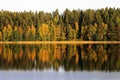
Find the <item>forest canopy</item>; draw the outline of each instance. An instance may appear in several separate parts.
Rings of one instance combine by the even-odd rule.
[[[27,11],[21,12],[14,12],[1,10],[0,13],[0,41],[119,41],[120,39],[120,10],[118,7],[117,9],[113,8],[106,8],[104,9],[100,9],[94,10],[90,9],[84,10],[72,10],[67,9],[61,14],[60,14],[58,9],[57,9],[51,13],[46,12],[42,11],[32,12],[33,11],[25,12]]]

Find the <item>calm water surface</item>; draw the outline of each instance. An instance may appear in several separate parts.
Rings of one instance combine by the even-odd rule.
[[[0,44],[0,80],[120,80],[120,44],[102,44],[98,45],[94,44],[80,45],[81,44],[75,45],[56,44],[32,45],[26,45],[14,44],[4,45]]]

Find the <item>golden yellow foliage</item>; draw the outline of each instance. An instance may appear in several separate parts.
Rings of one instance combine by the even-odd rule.
[[[1,30],[0,33],[0,41],[2,41],[2,36],[3,38]]]
[[[36,33],[36,29],[34,25],[31,26],[31,31],[33,34],[34,36]]]
[[[12,27],[9,23],[7,27],[7,32],[9,34],[7,34],[9,38],[12,34]]]
[[[23,34],[23,30],[21,26],[19,28],[18,26],[18,30],[21,36]]]
[[[60,36],[61,31],[61,27],[59,26],[55,27],[54,25],[54,40],[59,39],[60,39],[60,38],[61,34]]]
[[[16,26],[14,26],[14,31],[17,31],[18,29],[18,27]]]
[[[79,28],[78,22],[75,22],[75,31],[78,32]]]
[[[41,36],[47,36],[49,33],[49,28],[47,24],[42,24],[40,27],[40,31],[39,29]]]

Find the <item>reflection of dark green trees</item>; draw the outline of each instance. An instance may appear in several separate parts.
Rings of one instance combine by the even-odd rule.
[[[110,55],[108,56],[110,60],[109,61],[109,66],[110,70],[120,70],[120,45],[119,44],[117,45],[108,45],[107,48]]]
[[[78,61],[77,59],[79,59],[79,57],[77,53],[78,53],[76,48],[77,48],[76,45],[67,45],[67,48],[66,48],[67,50],[66,50],[67,52],[66,52],[66,57],[64,62],[64,67],[66,71],[68,71],[72,69],[72,70],[77,70],[79,68]],[[76,59],[76,58],[78,58]]]
[[[63,67],[65,71],[67,71],[74,70],[72,71],[81,70],[96,70],[115,71],[120,70],[120,49],[119,51],[120,45],[115,44],[113,45],[96,45],[92,44],[86,45],[68,45],[54,44],[34,45],[21,45],[19,44],[3,45],[1,43],[0,48],[0,69],[13,69],[30,70],[35,69],[40,70],[49,69],[53,68],[54,70],[58,71],[60,67]]]
[[[120,51],[119,53],[119,45],[85,45],[84,46],[82,49],[81,54],[82,60],[80,66],[81,68],[81,64],[84,71],[85,70],[107,70],[105,71],[112,70],[120,70],[119,59],[120,56],[119,55]],[[114,48],[112,47],[114,46]]]

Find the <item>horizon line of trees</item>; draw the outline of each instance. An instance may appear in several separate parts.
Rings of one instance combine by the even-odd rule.
[[[71,10],[67,9],[61,14],[59,14],[59,10],[57,9],[51,13],[41,11],[37,12],[31,12],[33,11],[25,12],[27,11],[21,12],[17,12],[3,11],[5,10],[0,11],[0,41],[72,41],[77,41],[81,40],[86,41],[84,40],[91,41],[120,41],[120,10],[118,7],[117,9],[113,8],[107,8],[103,9],[101,9],[95,10],[89,9],[82,11],[84,10],[75,10],[69,11]]]

